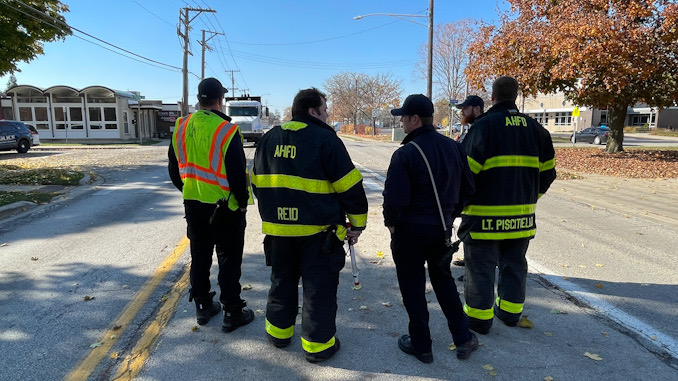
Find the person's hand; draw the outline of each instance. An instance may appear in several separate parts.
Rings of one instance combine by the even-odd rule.
[[[361,235],[362,231],[356,231],[349,229],[348,228],[346,235],[346,239],[348,242],[348,243],[352,245],[357,243],[358,241],[358,237]]]
[[[394,226],[387,226],[387,227],[391,234],[394,234],[394,230],[395,230]]]

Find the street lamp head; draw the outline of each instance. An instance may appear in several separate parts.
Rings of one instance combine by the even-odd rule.
[[[354,20],[359,20],[363,18],[363,16],[359,15],[357,16],[356,17],[355,15]]]

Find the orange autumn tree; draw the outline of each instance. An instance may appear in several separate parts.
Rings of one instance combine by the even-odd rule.
[[[579,105],[604,109],[608,108],[608,125],[611,130],[605,152],[618,152],[623,150],[623,129],[628,107],[640,102],[659,108],[674,105],[678,98],[678,5],[676,0],[507,0],[510,4],[509,10],[501,14],[499,25],[483,24],[478,35],[469,47],[470,59],[467,74],[472,85],[480,86],[486,78],[509,74],[518,80],[525,96],[562,91],[568,99]]]

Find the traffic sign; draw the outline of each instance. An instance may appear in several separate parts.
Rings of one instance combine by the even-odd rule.
[[[580,112],[579,108],[575,106],[575,107],[572,112],[572,116],[576,117],[580,116]]]

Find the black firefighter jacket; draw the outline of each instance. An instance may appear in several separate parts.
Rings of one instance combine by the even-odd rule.
[[[402,142],[403,146],[394,152],[388,170],[383,193],[383,213],[386,226],[395,226],[396,222],[435,225],[442,226],[441,220],[429,173],[423,158],[414,145],[408,143],[412,141],[416,142],[426,155],[432,170],[441,204],[446,225],[449,230],[455,217],[459,215],[463,207],[474,192],[473,176],[469,168],[464,149],[459,143],[436,132],[433,126],[427,125],[410,132]]]

